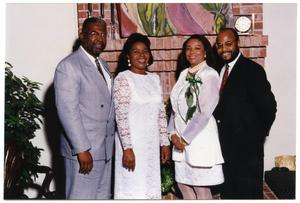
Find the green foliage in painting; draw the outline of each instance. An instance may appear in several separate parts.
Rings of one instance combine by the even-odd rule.
[[[211,12],[214,13],[215,17],[214,18],[214,23],[213,28],[216,33],[219,33],[219,30],[226,25],[226,20],[225,16],[223,12],[223,9],[228,5],[221,3],[201,3],[202,7]]]
[[[139,3],[137,5],[139,16],[142,22],[144,28],[147,34],[151,36],[157,36],[170,35],[174,34],[173,30],[168,22],[166,15],[165,4],[163,3]]]

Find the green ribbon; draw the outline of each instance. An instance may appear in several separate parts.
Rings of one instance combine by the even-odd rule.
[[[201,79],[195,75],[189,74],[187,74],[186,79],[187,82],[188,80],[189,85],[185,93],[186,103],[188,107],[188,109],[185,118],[181,117],[186,124],[191,119],[197,108],[198,108],[198,111],[201,112],[199,104],[198,97],[200,92],[199,87],[202,83]],[[194,100],[195,97],[196,99],[196,104],[194,105],[193,106]]]

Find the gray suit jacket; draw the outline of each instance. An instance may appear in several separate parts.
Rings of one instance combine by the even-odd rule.
[[[115,126],[114,116],[114,108],[111,94],[109,92],[104,80],[82,49],[80,48],[62,60],[57,66],[55,74],[54,81],[56,104],[59,117],[65,131],[61,139],[61,152],[64,157],[72,159],[77,159],[76,154],[84,151],[89,150],[94,160],[109,160],[112,156]],[[108,69],[108,64],[104,61],[100,62]]]

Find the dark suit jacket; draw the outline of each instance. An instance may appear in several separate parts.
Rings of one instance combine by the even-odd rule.
[[[256,158],[262,158],[264,154],[264,150],[263,148],[265,139],[275,118],[276,110],[276,102],[269,83],[266,77],[265,70],[260,65],[241,55],[234,66],[228,78],[218,104],[214,112],[214,115],[217,121],[219,132],[221,146],[223,155],[226,163],[241,163],[248,160],[252,160]]]

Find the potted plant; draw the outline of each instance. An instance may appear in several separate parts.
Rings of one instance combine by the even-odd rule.
[[[166,163],[161,165],[161,187],[162,193],[163,195],[167,195],[168,193],[172,192],[174,185],[175,182],[174,177],[174,164],[168,163]]]
[[[40,83],[34,82],[25,77],[21,79],[14,75],[12,71],[12,65],[5,61],[5,145],[4,192],[4,198],[11,199],[20,198],[24,197],[24,191],[34,180],[37,176],[37,172],[33,169],[39,164],[40,152],[42,150],[34,146],[30,140],[35,137],[35,131],[40,128],[39,123],[42,123],[41,117],[43,110],[43,103],[35,96],[35,91],[39,89]]]

